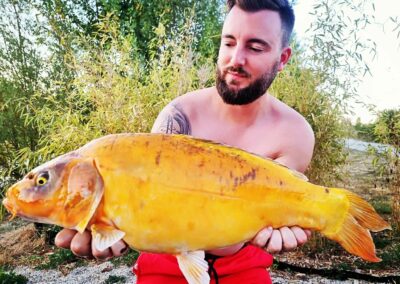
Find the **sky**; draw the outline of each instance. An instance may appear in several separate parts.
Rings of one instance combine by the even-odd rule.
[[[388,20],[390,16],[395,17],[400,15],[400,1],[396,0],[371,0],[375,6],[375,13],[376,21],[381,23],[386,21],[385,30],[380,25],[370,25],[364,33],[377,43],[377,55],[375,59],[367,62],[371,70],[372,76],[368,74],[362,78],[362,82],[358,88],[358,93],[360,100],[367,104],[372,104],[376,106],[374,110],[378,111],[390,108],[400,108],[400,39],[397,38],[397,31],[392,33],[393,27]],[[294,29],[300,41],[305,41],[311,34],[306,31],[310,24],[313,20],[313,16],[309,14],[313,9],[314,0],[298,0],[294,8],[295,9],[296,21]],[[354,122],[359,117],[363,123],[372,123],[376,116],[366,108],[355,102],[350,102],[354,115],[348,117]]]

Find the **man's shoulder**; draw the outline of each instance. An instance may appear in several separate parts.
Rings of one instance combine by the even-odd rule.
[[[305,117],[293,108],[283,102],[275,97],[271,96],[271,101],[273,105],[273,111],[281,124],[286,127],[293,129],[296,129],[302,131],[306,130],[312,132],[312,129],[310,125],[307,121]]]
[[[181,108],[186,109],[191,107],[194,106],[198,107],[198,104],[204,103],[208,101],[209,100],[211,95],[216,91],[215,87],[209,87],[211,88],[206,88],[192,91],[180,96],[179,96],[172,101],[171,101],[169,105],[175,105],[173,106],[179,105]]]
[[[198,109],[204,109],[210,96],[212,93],[212,88],[208,88],[190,92],[180,96],[171,101],[169,104],[167,104],[159,114],[156,120],[153,125],[152,132],[173,133],[188,134],[192,134],[191,127],[191,122],[196,115]]]
[[[280,146],[279,155],[276,160],[288,166],[301,172],[304,172],[311,160],[315,142],[314,132],[313,132],[312,128],[303,115],[298,112],[286,104],[275,98],[273,100],[274,110],[279,118],[278,126],[275,133]]]

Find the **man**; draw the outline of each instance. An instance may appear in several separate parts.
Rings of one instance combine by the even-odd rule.
[[[311,160],[314,144],[314,136],[310,126],[300,114],[271,95],[266,92],[279,71],[283,69],[290,57],[292,51],[288,45],[294,22],[293,10],[286,0],[228,0],[229,12],[224,23],[217,65],[217,85],[213,87],[192,92],[177,98],[164,108],[154,124],[152,132],[186,134],[227,144],[273,159],[297,171],[304,172]],[[222,283],[271,283],[266,269],[272,262],[272,258],[265,250],[272,253],[293,249],[305,243],[310,233],[298,227],[284,227],[279,229],[265,228],[258,233],[249,245],[241,244],[208,252],[212,278]],[[186,283],[177,266],[176,260],[173,256],[142,253],[135,267],[135,271],[138,276],[138,284],[155,283]],[[57,235],[56,242],[58,246],[70,248],[75,254],[83,256],[93,255],[102,259],[121,255],[126,249],[126,245],[121,241],[108,250],[100,252],[90,247],[91,241],[89,232],[78,234],[74,231],[65,229]]]

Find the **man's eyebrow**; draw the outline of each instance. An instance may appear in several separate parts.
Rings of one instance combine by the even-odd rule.
[[[221,36],[223,37],[221,38],[234,39],[236,38],[232,35],[228,34],[225,34]]]

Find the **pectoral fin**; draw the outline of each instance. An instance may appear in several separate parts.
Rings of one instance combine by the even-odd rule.
[[[65,224],[65,227],[73,228],[77,230],[81,233],[85,230],[90,220],[93,216],[102,198],[104,190],[102,179],[96,167],[94,159],[90,158],[78,159],[71,169],[69,174],[67,195],[64,206],[64,211],[67,212],[66,220],[68,220],[73,224]]]
[[[210,277],[208,273],[208,264],[205,259],[205,255],[204,251],[195,251],[191,252],[188,252],[176,255],[178,262],[179,267],[189,284],[210,284]]]
[[[102,251],[110,247],[114,244],[120,240],[125,236],[124,232],[114,228],[114,227],[102,224],[94,224],[91,226],[92,236],[92,240],[96,249],[100,251]]]

